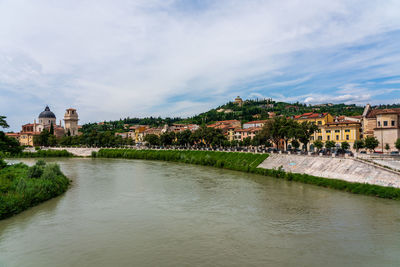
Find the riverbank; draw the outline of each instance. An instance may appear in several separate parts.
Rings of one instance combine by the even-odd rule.
[[[137,159],[156,160],[179,162],[222,168],[253,173],[293,181],[301,182],[344,191],[356,194],[360,194],[392,199],[400,199],[400,189],[398,188],[355,182],[351,182],[343,180],[319,177],[307,174],[301,173],[286,172],[281,168],[270,169],[266,168],[261,168],[258,166],[268,158],[268,154],[256,154],[250,153],[228,152],[200,151],[152,150],[107,149],[102,149],[98,152],[92,154],[93,157]]]
[[[47,164],[40,159],[36,164],[30,167],[25,164],[21,163],[10,165],[1,164],[0,169],[0,219],[10,217],[38,204],[45,201],[60,195],[65,192],[68,188],[70,181],[61,171],[57,164]]]
[[[10,158],[37,158],[56,157],[71,157],[76,156],[64,149],[60,150],[56,150],[48,149],[50,150],[46,150],[28,151],[24,151],[20,153],[16,154],[8,154],[4,155],[5,157]]]
[[[331,158],[315,156],[316,157],[300,155],[272,154],[268,159],[262,163],[259,167],[269,169],[282,167],[285,172],[299,173],[303,173],[320,177],[344,180],[350,182],[357,182],[363,184],[370,184],[388,187],[400,188],[400,173],[371,163],[352,158]]]

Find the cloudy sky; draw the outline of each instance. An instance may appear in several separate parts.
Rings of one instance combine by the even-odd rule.
[[[60,0],[56,1],[0,0],[0,114],[7,116],[12,130],[19,130],[21,124],[31,122],[47,103],[60,119],[67,107],[77,107],[82,123],[136,116],[186,116],[195,114],[224,103],[239,95],[245,98],[265,97],[292,102],[297,101],[308,103],[332,102],[365,104],[392,103],[400,101],[400,1],[338,0],[334,1],[302,0],[259,1],[255,0],[185,0]]]

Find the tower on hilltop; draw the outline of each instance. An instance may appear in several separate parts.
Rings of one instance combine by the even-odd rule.
[[[234,101],[234,103],[238,105],[240,107],[242,107],[243,103],[242,97],[241,99],[240,96],[237,96]]]
[[[65,114],[64,116],[65,132],[68,133],[68,130],[72,136],[78,135],[78,115],[76,111],[76,109],[70,108],[68,109],[67,109]]]

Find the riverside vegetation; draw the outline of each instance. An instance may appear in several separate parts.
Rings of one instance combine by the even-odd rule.
[[[282,171],[282,167],[278,169],[270,169],[258,168],[257,166],[267,158],[269,154],[258,154],[234,152],[198,151],[186,151],[166,150],[162,151],[152,150],[105,149],[102,149],[97,152],[93,152],[91,157],[114,158],[139,159],[152,160],[159,160],[185,163],[209,166],[247,172],[284,179],[289,181],[293,181],[316,185],[320,186],[344,191],[356,194],[360,194],[392,199],[400,200],[400,189],[391,187],[386,187],[375,185],[359,183],[354,183],[341,180],[318,177],[306,174],[301,174]]]
[[[31,167],[27,166],[26,164],[20,163],[12,165],[7,165],[0,157],[0,219],[6,218],[21,212],[29,208],[47,200],[60,195],[66,191],[69,185],[70,181],[61,171],[59,165],[55,164],[46,164],[43,160],[39,160]]]

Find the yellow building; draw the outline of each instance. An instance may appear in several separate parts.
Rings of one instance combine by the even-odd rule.
[[[352,121],[341,121],[337,122],[332,122],[328,123],[321,127],[321,135],[318,136],[318,139],[324,142],[329,141],[334,141],[338,144],[343,142],[347,142],[350,144],[351,148],[356,140],[360,140],[361,136],[361,123]]]
[[[299,123],[306,122],[308,122],[318,126],[319,129],[310,137],[310,141],[311,143],[315,140],[324,140],[322,132],[322,127],[327,124],[333,122],[334,122],[334,120],[333,116],[328,113],[303,113],[305,114],[298,115],[293,118]]]

